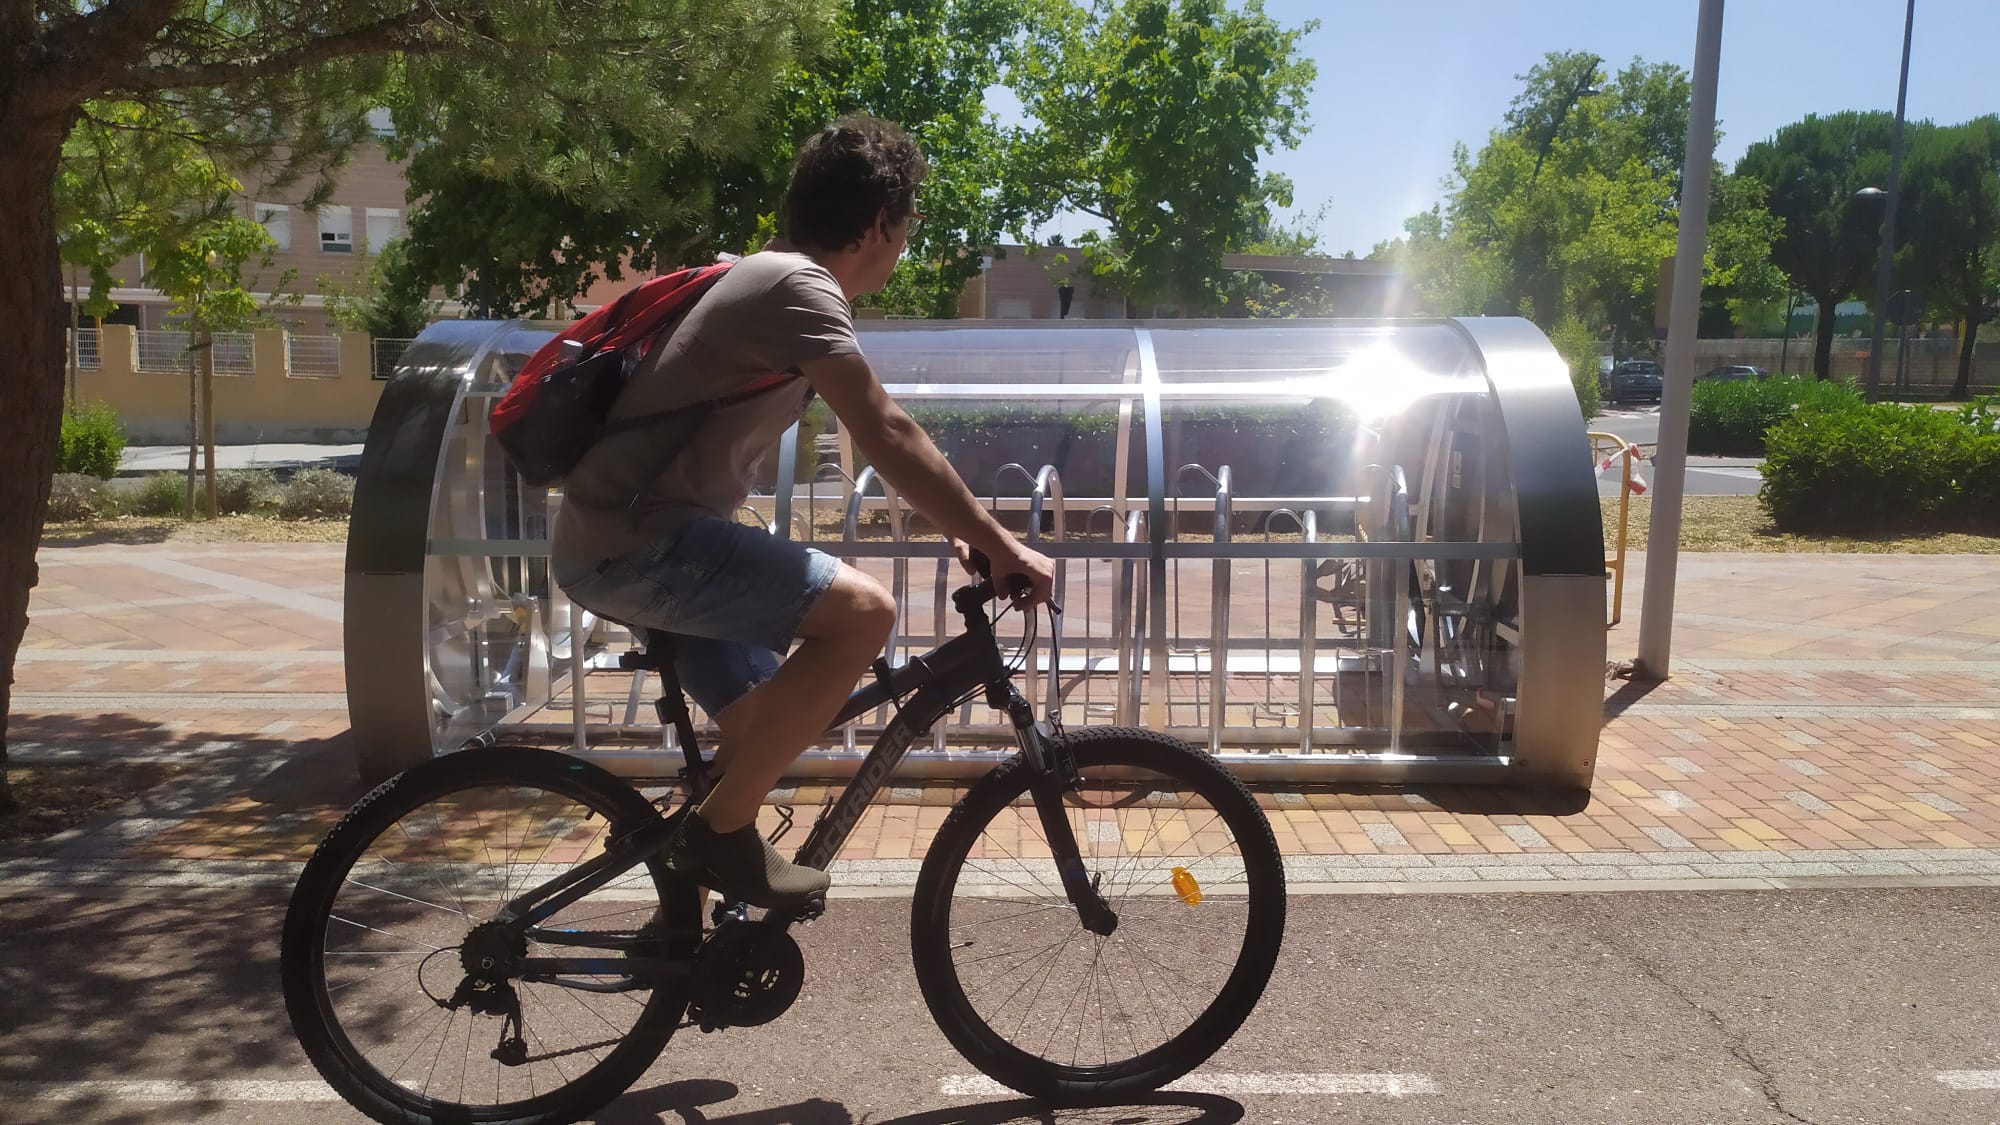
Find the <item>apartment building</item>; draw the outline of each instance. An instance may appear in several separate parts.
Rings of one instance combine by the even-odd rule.
[[[246,190],[236,201],[239,215],[264,224],[275,244],[270,265],[246,264],[245,275],[252,292],[268,296],[289,271],[293,276],[280,292],[301,296],[299,304],[279,304],[273,307],[273,321],[296,334],[316,336],[334,332],[325,315],[325,296],[320,279],[342,286],[351,286],[380,247],[404,234],[406,185],[401,167],[389,159],[380,143],[358,145],[341,172],[328,202],[312,212],[298,202],[311,185],[303,183],[281,190],[246,182]],[[168,328],[168,298],[144,285],[145,262],[137,256],[119,262],[110,272],[119,281],[110,294],[120,307],[101,322],[149,330]],[[373,121],[379,131],[387,132],[386,115],[379,112]],[[79,286],[88,286],[88,276],[65,279]]]

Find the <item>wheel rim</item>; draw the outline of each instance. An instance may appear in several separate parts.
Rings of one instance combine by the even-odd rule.
[[[1220,1001],[1249,978],[1269,972],[1250,954],[1273,937],[1250,903],[1268,877],[1243,854],[1258,838],[1225,820],[1212,782],[1176,778],[1133,761],[1101,761],[1082,767],[1083,792],[1068,795],[1064,806],[1087,870],[1101,880],[1100,891],[1119,916],[1118,930],[1105,937],[1083,930],[1063,891],[1030,797],[1018,794],[983,825],[955,870],[941,931],[956,1007],[983,1048],[1023,1074],[1045,1074],[1073,1083],[1107,1082],[1153,1069],[1230,1017]],[[1185,902],[1175,881],[1176,867],[1193,877],[1201,902]]]
[[[447,1110],[476,1119],[506,1119],[544,1111],[564,1100],[563,1091],[637,1048],[632,1035],[650,1011],[678,1000],[649,990],[606,994],[588,993],[551,983],[509,982],[518,998],[527,1062],[509,1066],[491,1057],[509,1030],[504,998],[495,995],[450,1009],[436,1003],[455,994],[472,969],[461,953],[467,935],[508,899],[598,854],[615,834],[602,799],[578,788],[508,782],[466,786],[424,800],[375,835],[341,874],[320,924],[313,982],[321,1018],[349,1072],[380,1097],[423,1111]],[[633,932],[650,920],[669,889],[663,874],[643,864],[558,912],[541,928]],[[618,957],[616,951],[561,947],[531,940],[514,944],[510,952],[532,956]],[[685,955],[696,939],[684,935],[670,940],[669,950]],[[676,1019],[677,1010],[650,1018]]]

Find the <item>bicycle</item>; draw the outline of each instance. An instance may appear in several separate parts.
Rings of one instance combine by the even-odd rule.
[[[675,728],[686,763],[674,792],[654,802],[598,766],[549,750],[499,744],[443,756],[394,776],[361,799],[323,839],[301,874],[284,924],[280,970],[294,1031],[320,1074],[351,1104],[381,1122],[568,1123],[609,1103],[641,1076],[680,1029],[761,1025],[782,1015],[801,992],[805,961],[789,927],[818,916],[825,903],[752,919],[744,905],[719,901],[704,925],[703,891],[667,869],[660,852],[712,782],[661,634],[649,634],[645,653],[624,653],[620,665],[661,674],[660,721]],[[941,826],[919,869],[910,916],[913,966],[925,1003],[953,1047],[993,1080],[1053,1104],[1100,1103],[1157,1089],[1207,1060],[1240,1027],[1260,997],[1279,955],[1286,907],[1282,862],[1268,821],[1242,783],[1194,745],[1141,728],[1062,728],[1036,719],[995,636],[991,577],[953,594],[965,632],[896,668],[881,660],[835,721],[835,729],[886,703],[898,707],[852,780],[809,831],[795,861],[825,869],[915,739],[975,695],[1008,714],[1020,750],[972,785]]]

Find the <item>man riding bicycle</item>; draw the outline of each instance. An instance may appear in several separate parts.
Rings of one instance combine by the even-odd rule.
[[[993,574],[1026,590],[1015,603],[1025,609],[1049,600],[1053,578],[1052,561],[1018,542],[979,503],[920,427],[886,394],[860,350],[848,302],[885,284],[920,218],[914,204],[929,166],[910,138],[894,124],[859,115],[840,118],[801,145],[782,204],[780,241],[737,262],[644,359],[609,415],[610,423],[718,399],[729,401],[685,420],[609,433],[568,475],[551,545],[553,578],[580,606],[631,626],[675,633],[675,668],[684,688],[719,726],[718,782],[667,853],[669,865],[727,897],[770,909],[795,907],[826,892],[828,875],[784,860],[755,827],[758,809],[785,770],[826,727],[882,649],[896,619],[896,605],[881,583],[819,551],[735,522],[764,453],[802,415],[813,394],[822,396],[877,472],[951,541],[962,562],[976,549],[989,557]],[[796,376],[740,400],[729,396],[783,373]]]

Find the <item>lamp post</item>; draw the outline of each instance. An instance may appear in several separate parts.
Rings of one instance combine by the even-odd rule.
[[[1673,279],[1652,506],[1635,674],[1642,679],[1663,680],[1668,676],[1695,345],[1707,227],[1715,126],[1715,107],[1724,11],[1724,0],[1700,0],[1683,173],[1683,191]]]
[[[1872,341],[1865,383],[1865,397],[1872,402],[1878,397],[1884,336],[1886,305],[1889,299],[1895,234],[1896,213],[1903,148],[1904,119],[1915,0],[1907,0],[1897,101],[1892,125],[1890,174],[1885,199],[1886,207],[1877,266],[1873,311]],[[1857,196],[1876,192],[1871,188],[1864,188]]]

